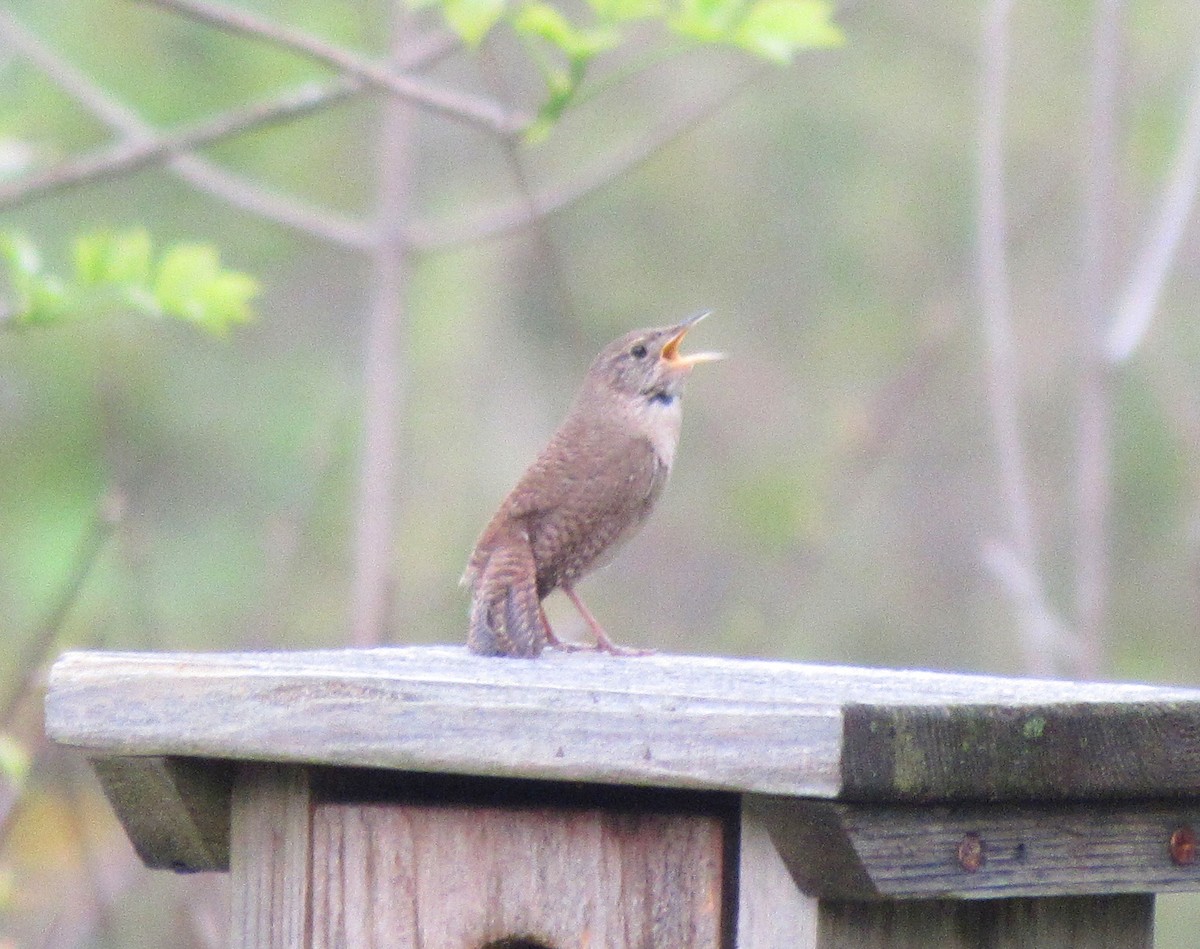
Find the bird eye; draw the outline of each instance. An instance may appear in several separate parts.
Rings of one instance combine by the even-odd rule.
[[[643,359],[647,354],[647,350],[644,344],[637,344],[630,350],[633,357],[637,359]]]

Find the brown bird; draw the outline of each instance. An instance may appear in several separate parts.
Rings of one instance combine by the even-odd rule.
[[[693,366],[722,357],[712,352],[681,356],[679,346],[689,329],[709,314],[700,312],[671,327],[636,330],[609,344],[594,360],[564,421],[500,506],[476,543],[462,580],[472,594],[468,648],[476,654],[537,657],[546,645],[567,649],[581,648],[559,641],[548,624],[540,602],[555,589],[563,589],[595,635],[597,649],[616,654],[645,654],[615,646],[575,592],[575,584],[591,571],[610,562],[620,545],[638,531],[659,497],[670,473],[680,432],[682,391]]]

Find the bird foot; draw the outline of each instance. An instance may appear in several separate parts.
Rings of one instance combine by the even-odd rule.
[[[553,640],[549,640],[547,644],[550,648],[566,652],[571,652],[592,651],[595,647],[577,643],[565,641],[556,638]]]
[[[631,657],[642,657],[655,655],[656,651],[652,649],[619,646],[606,638],[602,641],[598,640],[593,649],[598,652],[604,652],[614,656]]]
[[[617,645],[606,637],[593,644],[587,644],[565,641],[552,634],[547,640],[547,647],[569,653],[580,652],[590,652],[605,653],[616,656],[632,657],[655,655],[655,650],[630,647],[624,647]]]

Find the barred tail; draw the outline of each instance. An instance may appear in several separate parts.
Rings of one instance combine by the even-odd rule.
[[[541,618],[536,587],[536,567],[528,540],[524,535],[494,549],[483,568],[474,578],[467,646],[474,654],[532,658],[539,656],[548,640]]]

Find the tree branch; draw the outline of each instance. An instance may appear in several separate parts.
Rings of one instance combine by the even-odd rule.
[[[347,246],[362,248],[370,246],[371,238],[362,225],[287,197],[225,170],[196,155],[180,154],[168,158],[168,166],[186,181],[234,206],[320,239]],[[127,143],[148,142],[157,134],[155,128],[130,109],[109,95],[81,71],[26,29],[8,12],[0,8],[0,36],[17,52],[37,67],[95,117],[124,135]]]
[[[203,0],[137,0],[143,3],[152,4],[231,33],[245,36],[283,48],[437,113],[503,135],[515,134],[528,124],[528,119],[492,101],[462,93],[403,74],[303,32],[284,27],[237,9]]]
[[[1079,647],[1074,672],[1085,679],[1097,676],[1102,668],[1110,582],[1108,527],[1111,492],[1111,437],[1112,417],[1111,368],[1105,357],[1105,334],[1110,291],[1108,278],[1113,257],[1112,222],[1116,185],[1116,95],[1124,0],[1098,0],[1093,36],[1092,71],[1088,108],[1083,234],[1084,251],[1081,270],[1081,372],[1078,410],[1076,584],[1076,624]]]
[[[108,491],[99,499],[91,522],[72,563],[70,573],[58,596],[44,617],[31,632],[20,648],[14,670],[15,685],[0,709],[0,722],[5,726],[10,725],[21,702],[31,689],[37,677],[38,670],[53,646],[70,611],[78,599],[83,586],[103,551],[109,538],[123,517],[124,498],[116,491]]]
[[[293,121],[349,97],[359,90],[361,84],[354,79],[340,78],[325,84],[310,84],[255,105],[235,109],[197,123],[161,133],[151,138],[124,142],[65,161],[45,171],[26,176],[6,185],[0,185],[0,209],[14,206],[70,187],[106,179],[154,164],[168,158],[267,126]]]
[[[350,607],[351,642],[357,646],[377,645],[384,640],[393,598],[399,480],[398,435],[407,371],[406,319],[410,253],[404,233],[411,210],[415,114],[406,102],[394,97],[384,101],[378,140],[376,228],[379,237],[373,255],[373,279],[371,308],[367,323],[364,392],[363,436],[354,553],[355,558]],[[395,50],[400,50],[404,16],[400,4],[393,11],[392,43]]]
[[[1135,267],[1123,292],[1115,317],[1106,337],[1105,354],[1110,364],[1121,364],[1135,353],[1153,321],[1161,293],[1200,189],[1200,58],[1194,70],[1184,126],[1172,169],[1163,193],[1156,221],[1149,230]]]
[[[984,15],[979,99],[978,196],[977,236],[980,292],[987,353],[987,390],[1009,540],[1005,545],[995,545],[985,558],[1016,608],[1024,667],[1029,674],[1052,674],[1056,652],[1056,625],[1052,621],[1041,579],[1033,506],[1029,495],[1027,469],[1019,422],[1020,384],[1012,322],[1007,255],[1008,227],[1005,193],[1004,138],[1010,51],[1010,15],[1014,0],[991,0]],[[1005,551],[1003,559],[995,554],[996,549]]]
[[[572,205],[652,157],[658,150],[690,131],[746,89],[765,70],[759,69],[742,78],[710,100],[690,101],[680,108],[671,110],[655,129],[637,141],[612,154],[604,161],[574,180],[536,194],[531,194],[512,205],[488,211],[471,220],[447,223],[414,223],[407,237],[413,248],[421,250],[440,250],[493,238],[519,230],[540,219]]]

